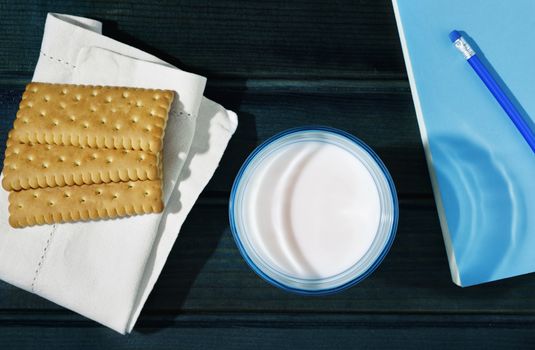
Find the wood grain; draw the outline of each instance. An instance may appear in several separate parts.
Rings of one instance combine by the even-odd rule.
[[[390,0],[295,0],[291,1],[211,0],[163,0],[157,4],[145,1],[67,0],[52,2],[33,0],[21,2],[0,0],[0,152],[2,161],[6,135],[13,121],[23,87],[31,78],[38,56],[46,12],[61,12],[103,20],[105,35],[150,52],[177,66],[209,77],[206,95],[238,113],[241,123],[216,173],[187,220],[133,334],[126,338],[37,296],[0,281],[0,349],[23,348],[115,348],[136,349],[159,348],[226,349],[363,348],[450,349],[535,348],[535,274],[464,289],[452,284],[427,172]],[[327,297],[305,298],[284,292],[259,279],[240,257],[229,231],[227,214],[228,194],[236,172],[252,149],[268,137],[287,128],[308,124],[323,124],[343,129],[364,140],[377,151],[392,173],[400,198],[401,211],[398,235],[385,261],[371,277],[345,292]]]
[[[180,67],[213,77],[217,76],[253,78],[257,77],[326,78],[330,77],[363,78],[398,78],[404,74],[404,67],[390,1],[317,0],[219,1],[210,0],[160,1],[157,6],[150,2],[92,0],[76,1],[59,1],[52,4],[37,0],[5,2],[0,13],[0,76],[5,72],[32,72],[38,57],[42,33],[47,12],[66,13],[104,20],[104,34],[155,54]]]
[[[12,321],[9,326],[0,327],[0,347],[5,348],[34,348],[37,343],[40,349],[74,348],[79,349],[111,348],[116,349],[252,349],[376,349],[380,348],[395,349],[445,349],[458,348],[481,349],[532,349],[535,345],[534,318],[508,317],[500,319],[459,316],[379,316],[375,315],[347,316],[341,315],[330,317],[323,315],[311,315],[302,317],[255,314],[241,316],[227,314],[218,316],[185,315],[170,323],[163,325],[157,321],[146,321],[139,324],[134,333],[125,338],[101,327],[87,327],[87,322],[59,318],[52,315],[47,323],[27,317]]]
[[[335,81],[319,83],[301,81],[286,85],[282,82],[265,88],[262,84],[241,83],[233,80],[222,83],[217,81],[208,87],[207,94],[228,108],[238,112],[240,119],[239,127],[228,148],[222,161],[223,166],[219,168],[206,190],[213,191],[230,191],[235,175],[248,155],[258,144],[277,133],[289,128],[305,125],[322,124],[342,129],[360,138],[376,150],[391,172],[400,195],[416,193],[430,195],[431,189],[411,98],[407,86],[394,82],[346,84],[338,89]],[[6,116],[0,120],[0,159],[3,160],[5,141],[17,109],[18,101],[23,90],[23,85],[0,86],[0,116]]]
[[[280,315],[287,313],[356,314],[473,314],[502,315],[535,313],[535,301],[531,292],[535,284],[535,278],[528,276],[463,290],[451,283],[436,211],[432,200],[413,110],[406,86],[391,82],[346,84],[339,90],[333,88],[334,84],[295,81],[291,84],[276,81],[266,87],[261,81],[244,83],[233,81],[219,81],[208,87],[208,94],[239,112],[241,124],[218,171],[184,226],[163,272],[142,314],[141,322],[147,319],[172,320],[185,313],[266,313]],[[378,151],[392,171],[400,192],[401,218],[398,236],[391,252],[377,272],[364,282],[344,293],[312,300],[289,294],[271,286],[257,277],[246,265],[236,249],[228,228],[227,209],[228,190],[240,165],[255,145],[277,132],[298,125],[326,122],[330,125],[350,131],[369,143]],[[2,283],[0,287],[0,310],[9,315],[24,309],[39,310],[64,315],[72,313],[45,300]],[[8,116],[14,112],[22,86],[4,86],[0,91],[0,112]],[[3,120],[1,139],[10,124]],[[83,317],[73,316],[79,322],[83,322]],[[50,318],[48,313],[41,315],[46,319]],[[338,118],[325,118],[334,114]]]
[[[177,240],[160,278],[144,309],[142,316],[154,314],[179,315],[184,312],[207,313],[215,312],[270,313],[339,313],[450,314],[514,314],[535,315],[535,274],[464,289],[456,286],[451,281],[434,202],[402,200],[398,233],[392,249],[378,270],[366,280],[345,292],[325,297],[308,298],[285,292],[268,284],[256,276],[240,256],[229,230],[226,198],[202,197],[190,214]],[[0,287],[0,310],[15,310],[27,308],[39,310],[55,310],[62,313],[71,313],[45,300],[2,283]]]

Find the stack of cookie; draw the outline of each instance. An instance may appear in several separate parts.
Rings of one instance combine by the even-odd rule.
[[[162,152],[164,132],[174,95],[173,91],[130,88],[36,83],[31,83],[26,86],[13,128],[9,134],[4,163],[2,187],[9,192],[9,222],[14,228],[39,224],[109,218],[162,211]]]

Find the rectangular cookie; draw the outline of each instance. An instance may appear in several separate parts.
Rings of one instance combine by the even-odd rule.
[[[153,180],[149,181],[121,182],[115,183],[33,189],[10,192],[9,197],[9,222],[12,227],[18,228],[35,225],[77,221],[82,220],[113,218],[141,214],[162,212],[163,208],[161,184],[161,180]]]
[[[174,95],[174,91],[136,88],[40,83],[33,82],[27,85],[21,101],[10,137],[21,143],[34,143],[79,146],[97,148],[142,150],[157,153],[162,149],[164,132]]]
[[[104,183],[124,181],[153,180],[161,178],[159,154],[149,152],[130,150],[100,149],[94,149],[86,147],[48,145],[36,144],[32,145],[16,143],[10,139],[7,144],[4,163],[2,186],[7,191],[24,189]]]

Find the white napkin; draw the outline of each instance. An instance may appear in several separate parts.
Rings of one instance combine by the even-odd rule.
[[[7,192],[0,189],[0,279],[46,298],[105,325],[123,334],[131,331],[147,298],[161,271],[184,220],[201,192],[215,171],[229,140],[237,126],[237,115],[202,96],[205,78],[179,70],[149,54],[101,35],[101,23],[90,19],[50,13],[47,18],[40,57],[32,80],[47,82],[131,86],[176,90],[178,98],[173,105],[164,142],[164,213],[92,222],[37,226],[23,229],[13,229],[8,225]]]

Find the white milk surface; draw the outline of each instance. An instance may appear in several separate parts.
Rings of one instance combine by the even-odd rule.
[[[243,204],[246,211],[245,224],[249,239],[261,257],[280,271],[296,278],[325,278],[336,275],[344,271],[361,259],[371,246],[379,226],[380,214],[380,202],[378,190],[372,176],[361,161],[347,151],[337,146],[319,142],[307,141],[289,145],[264,160],[251,178],[245,195]]]

